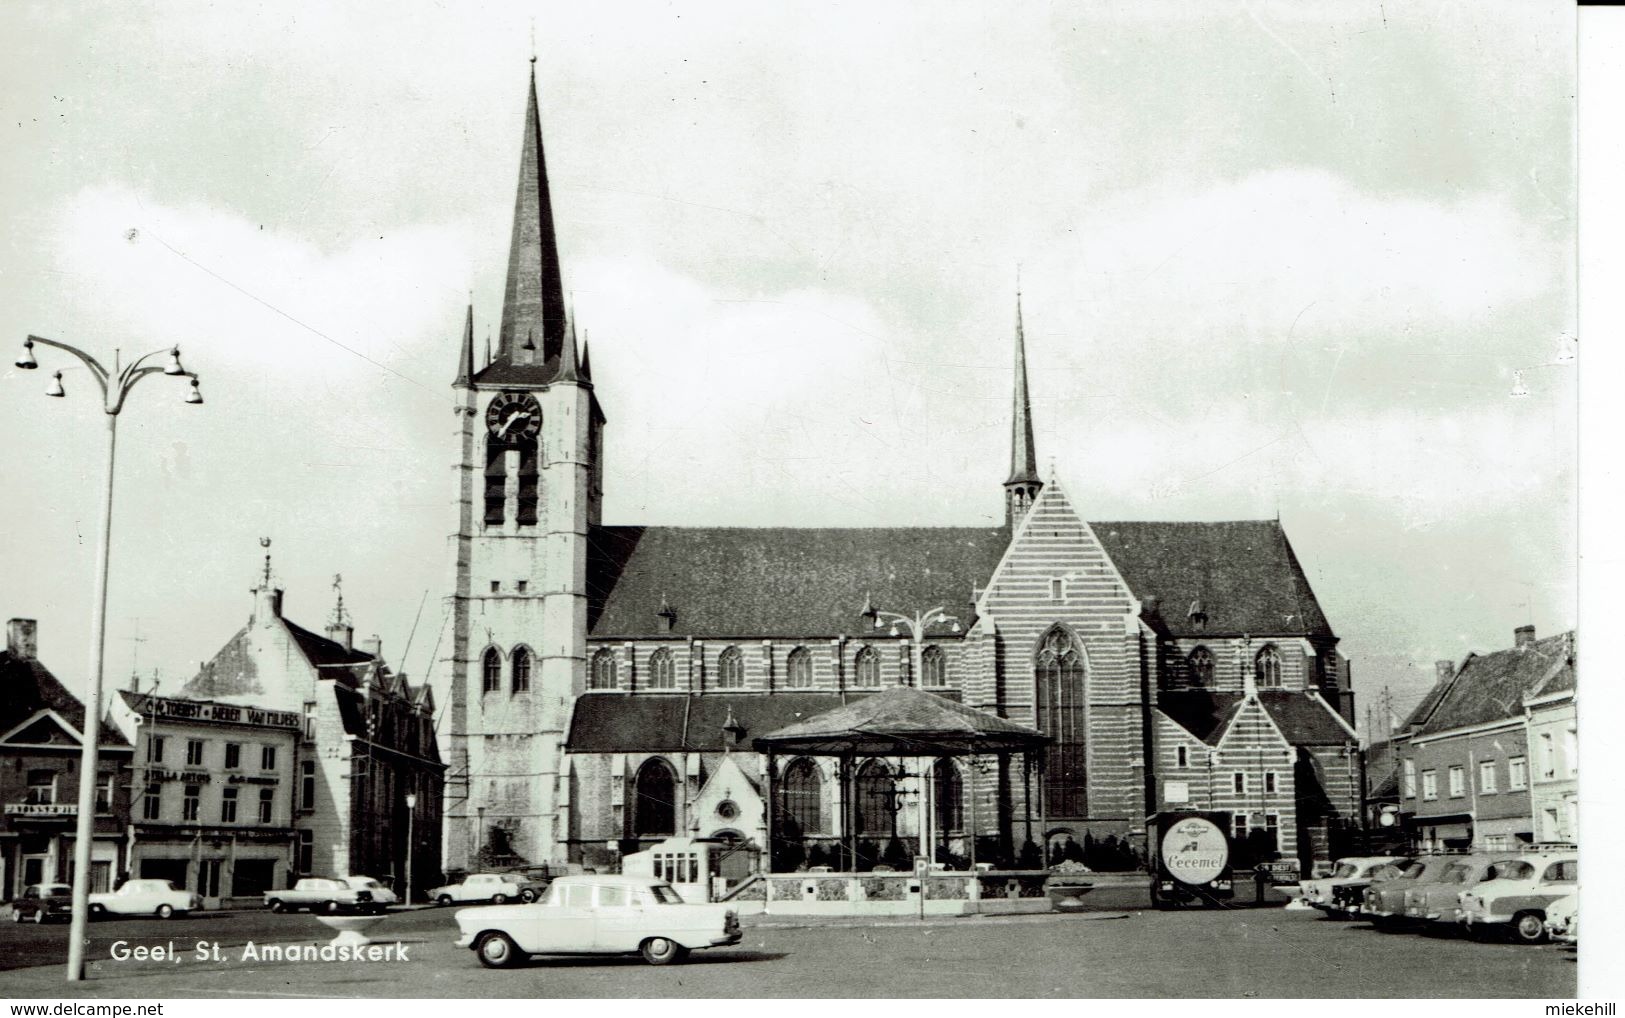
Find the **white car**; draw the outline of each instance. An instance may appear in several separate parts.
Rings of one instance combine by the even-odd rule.
[[[682,961],[692,949],[736,945],[743,937],[736,910],[724,904],[686,904],[669,884],[657,878],[616,875],[569,875],[554,880],[540,900],[530,904],[461,910],[454,915],[461,934],[457,946],[473,948],[481,964],[491,968],[509,967],[534,954],[640,954],[649,964],[664,965]]]
[[[105,914],[124,915],[153,915],[166,920],[176,913],[184,914],[202,907],[201,897],[186,890],[177,890],[167,879],[130,879],[113,892],[94,893],[88,897],[92,916]]]
[[[372,904],[376,907],[381,908],[399,903],[399,898],[393,891],[374,878],[363,876],[348,876],[341,879],[352,889],[358,891],[364,890],[370,892]]]
[[[1495,877],[1460,893],[1458,920],[1469,934],[1478,930],[1499,930],[1508,932],[1521,943],[1539,943],[1546,938],[1546,909],[1561,898],[1577,893],[1577,852],[1533,851],[1495,865]]]
[[[1546,909],[1545,927],[1549,939],[1555,942],[1571,944],[1577,943],[1578,933],[1578,894],[1571,894],[1552,902]]]
[[[1300,881],[1301,900],[1310,905],[1325,911],[1333,908],[1333,892],[1336,886],[1355,880],[1368,880],[1379,868],[1392,864],[1405,864],[1411,860],[1393,856],[1378,856],[1374,857],[1350,857],[1338,860],[1332,872],[1329,876]]]
[[[433,888],[426,894],[429,900],[442,905],[464,902],[487,901],[498,905],[520,898],[521,887],[518,881],[511,876],[499,874],[471,874],[459,883]]]

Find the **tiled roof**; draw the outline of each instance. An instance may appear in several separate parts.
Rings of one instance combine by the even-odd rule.
[[[911,611],[945,605],[967,629],[973,619],[973,590],[987,583],[1008,542],[1003,529],[941,528],[724,528],[602,527],[592,530],[589,552],[589,633],[595,637],[648,636],[665,632],[657,615],[663,600],[676,612],[671,634],[745,638],[873,635],[872,624],[859,615],[866,596],[881,610]]]
[[[1328,703],[1316,696],[1296,691],[1264,689],[1258,691],[1259,701],[1286,739],[1294,745],[1341,745],[1355,740],[1341,724]],[[1239,711],[1244,695],[1239,692],[1196,690],[1178,690],[1159,693],[1156,707],[1195,737],[1216,746]]]
[[[543,362],[527,364],[518,364],[500,357],[473,375],[473,382],[484,386],[503,385],[547,385],[558,379],[560,357],[552,355]]]
[[[371,663],[374,659],[372,655],[359,650],[345,648],[342,644],[304,629],[284,618],[282,622],[312,665],[319,668],[336,665],[362,665]]]
[[[664,599],[677,613],[671,634],[738,638],[868,636],[872,630],[857,613],[866,595],[881,609],[910,611],[945,604],[969,628],[973,591],[988,584],[1009,542],[1003,528],[730,528],[602,527],[593,529],[589,554],[589,630],[593,637],[651,636],[665,633],[657,614]],[[1331,635],[1331,630],[1277,521],[1243,521],[1218,523],[1099,523],[1091,525],[1137,598],[1160,599],[1161,626],[1172,635]],[[1187,617],[1191,603],[1200,600],[1208,618],[1205,626],[1195,626]]]
[[[985,751],[1034,749],[1050,741],[1048,737],[1029,727],[913,687],[892,687],[760,736],[754,742],[758,750],[826,752],[839,748],[866,755],[949,752],[964,752],[976,746]]]
[[[1570,634],[1565,633],[1533,641],[1528,644],[1482,655],[1469,655],[1446,686],[1433,709],[1424,717],[1412,717],[1422,723],[1418,735],[1436,734],[1464,727],[1515,718],[1523,714],[1522,700],[1526,693],[1554,677],[1553,673],[1566,669],[1572,670]]]
[[[8,730],[43,710],[53,710],[78,732],[84,731],[84,704],[75,696],[37,659],[18,659],[8,651],[0,651],[0,731]],[[129,743],[118,730],[108,725],[102,725],[99,744],[126,747]]]
[[[729,693],[720,691],[699,695],[592,693],[577,697],[567,741],[567,751],[581,753],[653,752],[712,752],[725,747],[723,728],[729,713],[744,730],[741,748],[748,748],[750,740],[866,695],[834,692]]]
[[[1329,636],[1333,633],[1277,520],[1250,520],[1218,522],[1091,522],[1090,526],[1136,596],[1143,601],[1158,598],[1158,615],[1171,636],[1187,636],[1251,634]],[[1189,618],[1192,605],[1198,601],[1207,617],[1200,627]]]

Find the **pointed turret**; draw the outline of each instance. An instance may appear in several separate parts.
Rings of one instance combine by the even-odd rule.
[[[458,372],[454,386],[468,386],[475,372],[474,360],[473,315],[472,303],[467,308],[464,332],[460,351]]]
[[[572,308],[568,333],[562,345],[559,367],[556,380],[561,382],[565,381],[576,382],[580,380],[578,367],[576,331],[574,317]]]
[[[530,80],[502,316],[494,364],[510,365],[539,383],[547,380],[550,368],[556,367],[564,344],[566,315],[557,243],[542,138],[533,59]]]
[[[588,340],[588,334],[584,332],[581,353],[581,361],[579,373],[582,381],[591,381],[590,351]]]
[[[1024,350],[1024,329],[1021,308],[1021,295],[1018,288],[1016,299],[1014,387],[1012,431],[1011,472],[1006,482],[1007,522],[1013,526],[1023,517],[1042,487],[1042,481],[1037,469]]]

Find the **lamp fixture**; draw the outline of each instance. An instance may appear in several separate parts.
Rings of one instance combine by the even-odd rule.
[[[38,365],[33,355],[33,343],[32,339],[26,339],[24,345],[24,351],[21,357],[16,360],[15,365],[19,368],[27,370],[37,369]]]
[[[52,380],[48,386],[46,392],[47,396],[60,398],[65,396],[65,391],[62,384],[62,371],[54,372]]]
[[[195,405],[200,405],[204,403],[204,399],[201,395],[197,378],[193,377],[190,382],[190,389],[184,401],[185,403]]]
[[[164,374],[172,376],[185,375],[185,371],[181,364],[179,357],[178,345],[171,348],[169,359],[163,370]]]

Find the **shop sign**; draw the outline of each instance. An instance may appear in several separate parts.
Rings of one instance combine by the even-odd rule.
[[[198,701],[173,699],[143,695],[135,709],[141,714],[164,719],[206,721],[269,727],[300,728],[300,718],[297,713]]]
[[[250,775],[231,773],[226,778],[228,784],[275,785],[279,783],[278,778],[271,776]]]
[[[182,782],[190,784],[202,784],[211,782],[211,773],[204,771],[182,771],[147,768],[145,772],[147,781],[176,782]]]
[[[78,804],[66,803],[8,803],[3,807],[6,816],[39,817],[78,816]]]

